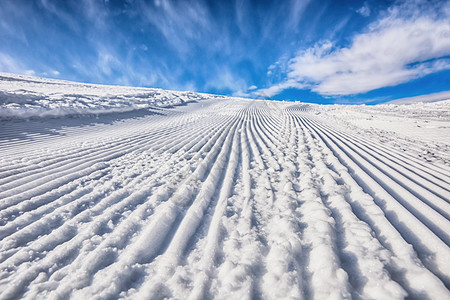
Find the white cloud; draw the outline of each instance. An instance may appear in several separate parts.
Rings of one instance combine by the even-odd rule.
[[[278,93],[287,88],[293,87],[293,83],[305,86],[311,86],[312,90],[323,95],[345,95],[362,93],[376,89],[400,84],[439,71],[450,69],[450,61],[444,57],[450,55],[450,29],[448,21],[450,4],[444,5],[443,9],[439,8],[440,16],[430,10],[423,13],[419,10],[419,5],[414,6],[404,4],[391,8],[383,18],[371,24],[366,32],[359,34],[354,37],[350,46],[345,48],[337,48],[331,41],[324,41],[300,53],[294,58],[290,60],[286,80],[265,90],[269,94]]]
[[[278,94],[284,90],[291,88],[303,89],[303,88],[307,87],[305,84],[297,82],[293,80],[289,80],[284,82],[283,82],[272,86],[268,88],[262,89],[259,90],[254,92],[255,95],[269,98],[273,96]]]
[[[304,15],[304,13],[310,1],[311,0],[291,0],[289,5],[290,9],[289,11],[290,13],[288,21],[288,23],[291,29],[296,29],[297,27]]]
[[[23,71],[21,66],[19,62],[14,59],[14,58],[7,54],[3,53],[0,52],[0,71],[4,72],[19,73]]]
[[[33,70],[25,70],[24,74],[30,76],[35,76],[36,74],[37,73]]]
[[[205,86],[206,90],[213,88],[219,90],[228,90],[232,91],[234,96],[243,96],[245,92],[243,92],[248,90],[246,81],[241,78],[231,71],[230,67],[226,67],[217,65],[214,69],[216,70],[214,77],[209,80]]]
[[[100,71],[104,74],[108,76],[110,76],[112,73],[114,69],[121,69],[122,65],[119,60],[115,57],[115,55],[105,49],[102,49],[98,54],[98,59],[97,66]]]
[[[364,5],[360,8],[357,10],[357,14],[358,13],[365,17],[369,17],[371,13],[371,10],[367,2],[364,2]]]
[[[244,90],[245,83],[243,79],[239,79],[239,84],[237,85],[229,85],[229,88],[231,88],[233,92],[232,91],[232,96],[235,97],[255,98],[257,98],[261,96],[257,93],[254,92],[259,88],[255,85],[252,85]]]
[[[187,51],[191,46],[192,42],[199,42],[204,40],[205,36],[211,35],[214,25],[214,23],[207,9],[202,3],[197,1],[189,2],[182,1],[178,2],[168,1],[155,1],[155,6],[141,0],[141,7],[146,19],[158,29],[165,38],[167,42],[171,44],[175,49],[182,53]]]
[[[38,3],[40,6],[52,14],[53,14],[68,26],[75,32],[80,32],[81,29],[79,25],[79,20],[76,19],[73,14],[71,14],[63,10],[57,5],[55,5],[54,1],[48,0],[40,0]]]
[[[107,30],[108,26],[107,21],[108,16],[108,12],[104,5],[100,2],[99,1],[83,0],[81,4],[84,15],[87,17],[91,24],[102,30]]]
[[[388,102],[388,104],[409,104],[421,102],[427,103],[428,102],[433,102],[445,100],[450,100],[450,91],[443,91],[445,92],[434,93],[425,95],[421,95],[412,97],[408,97],[394,100]]]
[[[3,72],[21,74],[32,76],[36,76],[36,72],[34,70],[25,68],[25,66],[18,60],[7,54],[0,52],[0,71]]]

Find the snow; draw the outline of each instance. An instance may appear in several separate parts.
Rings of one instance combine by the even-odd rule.
[[[90,114],[101,114],[119,112],[125,112],[159,106],[178,105],[207,98],[221,98],[219,96],[188,92],[167,91],[161,89],[139,88],[120,86],[109,86],[89,84],[82,84],[73,82],[31,77],[22,75],[16,75],[5,73],[0,73],[0,118],[21,118],[59,116]]]
[[[125,87],[92,85],[28,77],[2,73],[0,84],[0,299],[102,299],[106,298],[245,299],[396,299],[411,298],[450,299],[450,161],[449,152],[450,101],[404,105],[389,104],[373,106],[323,106],[311,104],[243,99],[192,93]]]
[[[339,120],[339,122],[345,122],[352,124],[361,129],[391,132],[406,138],[430,142],[445,142],[446,145],[450,144],[450,136],[448,133],[450,129],[448,121],[450,117],[450,99],[433,103],[412,103],[407,105],[385,104],[373,106],[353,106],[349,105],[345,106],[329,106],[321,110],[321,114],[325,110],[327,114]]]

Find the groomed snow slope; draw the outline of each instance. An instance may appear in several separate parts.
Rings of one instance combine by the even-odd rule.
[[[21,119],[17,117],[0,120],[0,299],[68,299],[113,299],[117,298],[150,299],[172,298],[185,299],[282,299],[402,299],[407,296],[422,299],[450,299],[450,174],[448,145],[445,141],[425,142],[378,128],[357,127],[358,122],[348,122],[349,117],[366,113],[367,107],[325,107],[313,105],[227,98],[211,99],[204,98],[180,106],[164,107],[149,106],[131,111],[76,115],[68,117]],[[449,125],[449,102],[431,110],[444,128]],[[419,111],[424,107],[419,105],[408,110]],[[383,115],[384,108],[371,108]]]

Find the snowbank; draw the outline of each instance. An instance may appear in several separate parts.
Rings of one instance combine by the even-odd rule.
[[[160,89],[84,84],[65,81],[24,76],[4,73],[0,73],[0,118],[60,117],[58,116],[93,114],[102,114],[116,112],[126,112],[154,107],[165,107],[212,98],[223,98],[219,96],[191,92],[169,91]]]

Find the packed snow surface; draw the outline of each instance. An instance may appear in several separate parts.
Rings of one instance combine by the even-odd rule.
[[[402,299],[406,297],[425,299],[450,299],[450,175],[449,152],[450,101],[404,105],[358,106],[328,106],[208,96],[201,94],[78,84],[2,74],[0,87],[0,299],[113,299],[117,298],[148,299],[174,298],[179,299]]]

